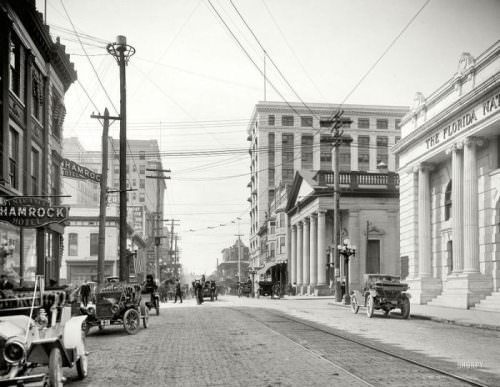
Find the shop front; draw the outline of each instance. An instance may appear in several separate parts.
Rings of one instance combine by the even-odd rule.
[[[25,198],[4,199],[0,206],[0,239],[1,243],[0,258],[0,274],[6,275],[11,282],[20,286],[28,286],[34,283],[35,275],[44,275],[47,284],[59,284],[59,269],[63,244],[63,232],[64,228],[61,223],[67,219],[69,208],[61,206],[51,206],[47,199]]]

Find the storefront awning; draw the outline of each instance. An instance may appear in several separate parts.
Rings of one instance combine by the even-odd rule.
[[[275,261],[266,263],[264,267],[258,270],[257,269],[257,274],[260,275],[264,274],[271,268],[276,265],[280,263],[281,262],[273,262]]]

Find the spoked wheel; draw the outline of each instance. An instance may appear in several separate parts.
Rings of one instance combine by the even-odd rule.
[[[352,297],[351,300],[351,309],[352,313],[357,314],[359,311],[360,306],[359,305],[355,297]]]
[[[140,323],[140,317],[138,311],[134,309],[130,309],[125,312],[123,319],[123,324],[125,329],[128,334],[137,334]]]
[[[403,304],[401,308],[401,315],[403,319],[408,319],[410,315],[410,301],[406,296],[403,301]]]
[[[83,379],[87,377],[88,373],[88,359],[86,353],[84,352],[79,358],[76,363],[76,367],[78,375],[78,378],[82,380]]]
[[[56,347],[51,349],[49,360],[49,366],[48,381],[50,387],[63,387],[63,380],[62,359],[60,349]]]
[[[149,311],[147,307],[145,308],[144,309],[142,318],[143,320],[143,327],[146,328],[148,327],[149,313]]]
[[[371,295],[368,296],[367,309],[367,315],[370,319],[371,318],[373,317],[375,305],[374,304],[374,297]]]

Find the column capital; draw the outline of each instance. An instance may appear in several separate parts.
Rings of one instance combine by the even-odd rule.
[[[326,209],[320,209],[319,211],[318,209],[317,215],[320,216],[325,216],[327,211]]]
[[[305,217],[303,220],[304,225],[306,225],[310,223],[310,217],[308,216],[309,217]]]
[[[486,144],[486,140],[483,137],[471,136],[464,139],[463,142],[464,147],[470,147],[475,146],[480,147]]]
[[[464,145],[463,142],[464,141],[458,141],[454,143],[450,145],[450,146],[446,151],[445,153],[448,155],[454,152],[456,152],[462,150]]]
[[[423,162],[418,165],[413,167],[413,172],[416,173],[421,171],[424,172],[430,172],[434,170],[434,165],[430,163],[426,162]]]
[[[302,229],[303,227],[303,221],[298,221],[296,225],[297,229]]]

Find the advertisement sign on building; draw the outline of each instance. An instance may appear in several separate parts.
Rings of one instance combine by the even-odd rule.
[[[0,221],[5,221],[17,226],[32,228],[37,228],[52,223],[59,223],[68,219],[69,213],[69,207],[59,206],[51,206],[47,200],[35,198],[16,198],[6,200],[0,207]]]
[[[86,167],[80,165],[71,160],[64,158],[61,164],[61,170],[62,176],[76,179],[85,180],[89,180],[94,182],[99,183],[101,179],[101,174],[95,172]]]

